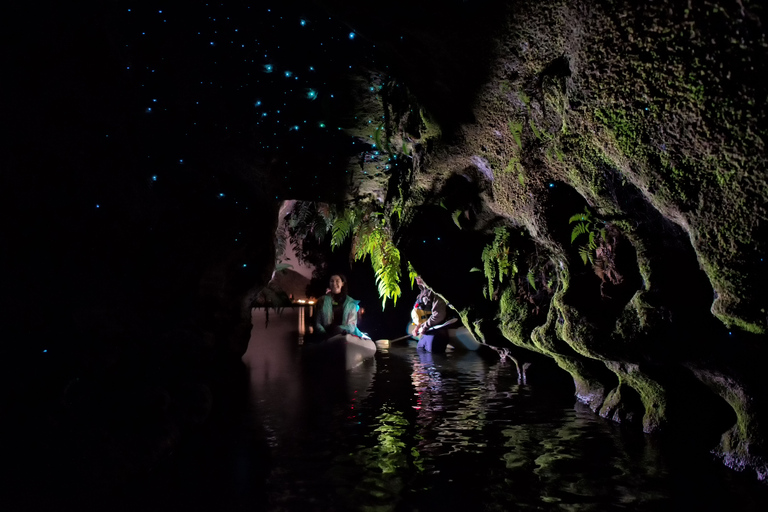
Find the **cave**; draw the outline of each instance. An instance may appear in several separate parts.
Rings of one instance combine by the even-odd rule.
[[[767,113],[768,13],[759,1],[505,0],[354,3],[337,0],[299,0],[287,3],[185,1],[18,4],[10,8],[4,110],[6,159],[0,174],[4,219],[0,246],[3,346],[2,416],[7,429],[2,510],[306,510],[362,510],[352,492],[347,483],[321,492],[308,476],[302,490],[318,502],[274,502],[279,493],[299,492],[279,477],[265,413],[254,413],[249,358],[268,360],[251,342],[259,329],[294,329],[293,308],[324,295],[330,274],[345,273],[362,308],[359,321],[373,340],[402,337],[416,293],[412,280],[417,273],[448,304],[458,324],[480,345],[477,361],[416,355],[415,347],[375,355],[375,379],[355,381],[377,412],[380,453],[360,440],[360,450],[388,480],[368,496],[376,510],[432,510],[481,504],[490,510],[513,502],[513,492],[461,472],[465,465],[484,464],[471,449],[455,449],[448,464],[432,474],[429,492],[407,487],[424,481],[424,458],[440,441],[437,428],[417,433],[412,394],[444,411],[441,395],[462,372],[483,368],[516,394],[509,403],[524,404],[538,390],[577,420],[627,441],[632,450],[675,454],[663,473],[703,510],[734,503],[739,510],[763,510],[768,501],[768,387],[762,379],[768,351]],[[548,446],[549,453],[522,463],[512,451],[504,456],[519,499],[536,507],[612,510],[621,504],[567,479],[579,459],[549,456],[561,449],[555,439],[534,432],[531,419],[511,419],[492,409],[520,446]],[[341,369],[335,375],[311,374],[302,392],[322,416],[357,376]],[[229,505],[188,492],[179,482],[207,482],[218,497],[237,495]],[[579,439],[599,459],[607,447],[565,426],[559,436]],[[458,477],[485,496],[479,501],[459,495],[452,486]],[[645,497],[638,509],[680,505]],[[393,456],[407,434],[412,456]],[[489,435],[486,454],[509,446]],[[705,468],[697,484],[684,464]],[[723,494],[696,490],[701,482]],[[394,414],[392,402],[411,412]]]

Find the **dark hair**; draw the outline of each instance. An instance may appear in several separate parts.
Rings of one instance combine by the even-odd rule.
[[[332,273],[328,279],[330,280],[333,276],[338,276],[341,280],[343,284],[342,283],[341,295],[345,297],[348,293],[347,279],[345,275],[340,273]]]

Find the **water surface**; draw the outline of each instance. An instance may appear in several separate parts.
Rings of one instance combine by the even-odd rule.
[[[256,327],[244,360],[251,370],[252,421],[254,428],[261,429],[272,456],[265,489],[265,509],[274,511],[313,510],[411,511],[450,510],[768,510],[765,487],[729,471],[705,453],[694,459],[670,449],[668,444],[603,419],[562,391],[540,383],[520,384],[514,364],[480,357],[477,353],[431,354],[417,351],[414,346],[400,345],[381,350],[376,357],[349,371],[308,355],[298,346],[293,321],[288,317],[276,320],[265,332]]]

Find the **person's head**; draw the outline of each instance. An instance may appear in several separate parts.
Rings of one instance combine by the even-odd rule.
[[[338,295],[339,294],[347,294],[347,281],[345,276],[341,274],[335,274],[330,277],[329,286],[331,293]]]

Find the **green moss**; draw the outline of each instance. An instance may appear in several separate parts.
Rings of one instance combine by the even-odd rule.
[[[614,372],[619,378],[620,384],[627,384],[638,393],[645,409],[643,420],[643,430],[648,433],[660,430],[667,422],[667,410],[668,402],[666,390],[656,381],[641,371],[637,365],[624,363],[606,362],[606,366]]]
[[[508,125],[511,133],[518,147],[522,149],[522,136],[523,124],[518,120],[514,119],[509,121]]]
[[[428,112],[423,109],[419,109],[419,112],[422,123],[421,138],[423,140],[435,139],[440,138],[442,131],[440,126]]]
[[[511,288],[507,288],[500,297],[498,318],[499,322],[499,327],[503,335],[514,344],[521,347],[536,350],[536,348],[531,341],[530,334],[533,328],[531,324],[531,313],[527,304],[521,302],[516,296]]]
[[[580,402],[584,403],[590,406],[593,410],[597,410],[603,403],[606,393],[606,389],[603,383],[593,377],[587,369],[582,361],[576,358],[557,354],[553,354],[553,358],[558,366],[570,374],[574,382],[575,390],[575,394]]]

